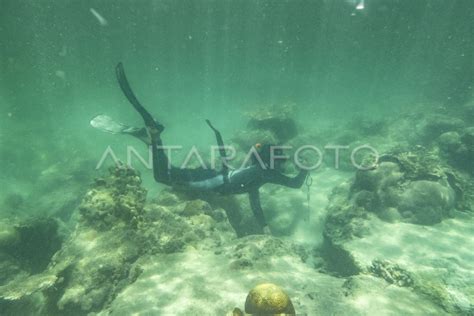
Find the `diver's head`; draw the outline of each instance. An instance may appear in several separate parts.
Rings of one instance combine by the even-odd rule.
[[[288,158],[284,156],[283,150],[280,146],[273,144],[263,144],[257,143],[254,147],[256,152],[252,156],[252,165],[259,165],[265,169],[281,169],[282,165]]]

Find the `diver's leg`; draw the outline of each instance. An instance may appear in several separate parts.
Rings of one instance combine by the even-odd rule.
[[[166,184],[171,184],[170,174],[171,167],[165,153],[160,135],[164,128],[164,126],[157,122],[145,108],[141,105],[131,89],[125,74],[122,63],[119,63],[116,67],[116,75],[120,86],[124,94],[135,109],[142,117],[146,126],[151,143],[153,166],[153,172],[155,181]]]
[[[151,145],[152,152],[153,172],[154,178],[156,182],[162,183],[167,185],[171,185],[171,169],[172,167],[169,162],[168,158],[165,153],[163,147],[162,141],[159,135],[153,135],[150,131]]]

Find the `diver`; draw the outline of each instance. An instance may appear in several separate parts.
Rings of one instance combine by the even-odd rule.
[[[155,181],[182,190],[212,191],[222,194],[237,194],[248,193],[251,208],[259,224],[264,231],[269,231],[260,203],[259,188],[266,183],[271,183],[293,188],[300,188],[306,179],[307,171],[301,169],[298,175],[292,178],[280,173],[281,161],[276,160],[272,169],[270,162],[272,158],[272,145],[267,144],[260,147],[257,155],[252,156],[252,163],[247,167],[231,170],[226,162],[227,157],[222,137],[219,131],[207,119],[206,122],[214,132],[217,140],[219,151],[223,164],[221,170],[198,168],[180,168],[172,166],[169,162],[162,143],[161,134],[165,127],[154,119],[150,113],[141,105],[132,91],[125,74],[122,62],[116,66],[116,75],[121,89],[131,104],[144,120],[146,128],[130,127],[120,123],[116,122],[106,115],[99,115],[92,119],[90,123],[94,127],[104,131],[116,134],[125,134],[133,136],[141,140],[151,147],[153,172]],[[281,149],[273,151],[273,154],[281,155]]]

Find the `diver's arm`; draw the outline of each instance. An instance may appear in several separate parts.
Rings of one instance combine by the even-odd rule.
[[[220,155],[222,162],[222,171],[224,178],[224,182],[228,184],[228,167],[226,159],[227,159],[227,156],[223,140],[220,132],[214,127],[210,121],[210,120],[206,119],[206,122],[213,131],[214,131]]]
[[[206,119],[206,122],[210,128],[214,131],[216,138],[217,143],[219,147],[219,151],[221,158],[225,159],[227,157],[225,148],[223,140],[220,132],[214,127],[210,121],[211,120]],[[225,165],[224,163],[225,167],[228,167]]]
[[[303,184],[305,180],[308,173],[308,171],[306,170],[300,170],[299,174],[297,176],[293,177],[289,177],[275,171],[275,173],[269,178],[268,182],[271,183],[280,185],[292,188],[300,188]]]
[[[249,197],[250,205],[255,217],[262,228],[263,227],[267,226],[263,212],[262,207],[261,209],[260,197],[258,188],[250,191],[249,192]]]

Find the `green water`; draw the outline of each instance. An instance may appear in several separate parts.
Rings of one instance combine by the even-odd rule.
[[[133,124],[141,122],[130,111],[116,84],[113,70],[117,61],[124,61],[142,102],[165,123],[178,142],[198,141],[205,132],[204,117],[220,123],[224,132],[231,132],[242,125],[241,112],[258,105],[296,103],[306,125],[321,117],[336,118],[358,115],[386,115],[421,102],[453,106],[466,101],[472,90],[472,28],[473,10],[471,1],[368,1],[365,10],[359,11],[343,1],[118,1],[111,2],[77,1],[3,1],[1,5],[1,97],[3,137],[18,143],[34,144],[45,151],[51,151],[63,136],[74,137],[68,148],[60,148],[66,153],[86,139],[109,142],[87,129],[85,124],[92,115],[104,112]],[[106,19],[108,25],[102,26],[89,9],[94,9]],[[83,145],[93,150],[94,142]]]
[[[115,65],[123,61],[130,82],[140,101],[166,128],[162,138],[166,144],[196,146],[208,154],[208,146],[215,144],[214,136],[203,120],[210,119],[222,132],[225,142],[234,144],[238,133],[247,129],[246,113],[267,106],[295,105],[292,117],[298,125],[299,137],[292,144],[335,144],[355,146],[369,142],[382,154],[396,148],[414,152],[418,146],[442,151],[437,157],[453,170],[462,174],[465,183],[472,183],[472,144],[468,128],[474,124],[472,107],[474,76],[474,2],[470,0],[365,0],[363,9],[356,9],[357,0],[182,0],[120,0],[116,1],[0,0],[0,218],[10,225],[41,216],[59,219],[66,229],[62,236],[69,236],[79,216],[77,210],[83,196],[95,178],[106,174],[106,166],[96,171],[96,166],[108,145],[112,147],[120,160],[126,160],[126,145],[132,145],[146,157],[146,148],[136,140],[98,132],[89,126],[91,117],[103,113],[131,126],[142,126],[142,121],[123,96],[115,77]],[[311,206],[317,215],[309,228],[280,231],[282,238],[321,245],[327,203],[332,189],[355,174],[355,169],[333,170],[327,161],[320,175],[316,170],[312,175],[318,180],[312,187],[319,195],[312,196]],[[264,205],[306,205],[306,192],[302,190],[297,198],[283,191],[280,202],[263,196]],[[138,165],[149,199],[156,197],[165,186],[154,183],[151,170]],[[450,119],[464,120],[459,124],[451,122],[427,128],[418,134],[412,130],[430,114],[443,115],[445,122]],[[454,131],[459,134],[463,145],[442,145],[438,134]],[[468,212],[470,191],[463,188],[465,201],[455,207],[457,211]],[[32,312],[16,307],[7,311],[16,315]]]

